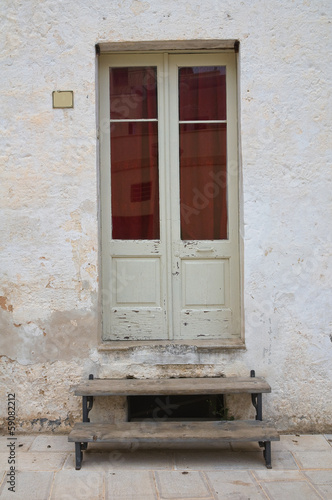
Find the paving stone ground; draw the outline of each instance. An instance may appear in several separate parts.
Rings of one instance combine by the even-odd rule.
[[[0,435],[0,500],[185,500],[317,500],[332,500],[332,435],[282,435],[280,442],[272,443],[272,470],[266,470],[261,450],[256,443],[231,444],[218,450],[192,449],[155,449],[115,450],[108,446],[93,444],[85,454],[81,470],[76,472],[74,462],[74,444],[67,441],[67,435],[17,435],[15,443],[16,462],[15,481],[15,493],[9,490],[8,437]]]

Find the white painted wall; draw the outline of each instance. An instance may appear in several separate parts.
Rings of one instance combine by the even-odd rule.
[[[332,347],[331,316],[331,262],[328,268],[331,245],[331,141],[329,134],[331,111],[331,29],[332,7],[330,1],[257,1],[185,0],[60,1],[3,1],[1,25],[1,151],[1,355],[2,377],[1,400],[5,402],[7,392],[15,391],[18,402],[18,418],[23,428],[64,429],[80,416],[79,401],[69,393],[69,386],[92,372],[100,376],[143,376],[235,374],[247,375],[252,368],[270,382],[273,392],[266,397],[266,414],[284,431],[331,431]],[[99,351],[98,272],[98,215],[96,125],[96,61],[94,47],[98,41],[240,39],[240,115],[242,166],[242,187],[241,202],[244,267],[243,278],[246,351],[199,351],[192,346],[152,347],[106,352]],[[74,90],[75,108],[68,110],[52,110],[52,90]],[[230,403],[240,416],[249,411],[249,400],[242,404]],[[121,416],[122,403],[117,400],[116,411]],[[4,418],[6,405],[0,404]]]

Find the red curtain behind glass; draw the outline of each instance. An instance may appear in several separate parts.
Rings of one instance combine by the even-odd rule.
[[[180,199],[181,221],[181,239],[186,240],[206,240],[227,239],[227,193],[226,170],[226,123],[212,123],[217,120],[226,120],[226,102],[225,67],[191,67],[179,69],[179,116],[180,122],[195,121],[201,121],[205,123],[179,123],[180,141]]]
[[[148,67],[133,67],[129,68],[111,68],[110,73],[111,162],[112,229],[112,239],[159,239],[159,192],[158,169],[158,123],[154,121],[137,122],[131,120],[140,119],[157,119],[157,101],[156,68]],[[125,120],[120,122],[112,120]]]
[[[179,68],[179,105],[180,161],[180,187],[181,239],[186,240],[210,240],[227,238],[226,136],[226,123],[212,123],[215,121],[226,120],[226,100],[225,67],[199,67]],[[148,67],[131,68],[114,68],[110,69],[111,165],[112,216],[112,235],[114,239],[159,239],[158,137],[157,121],[134,122],[135,119],[157,119],[157,107],[156,68]],[[199,120],[204,123],[186,123]]]

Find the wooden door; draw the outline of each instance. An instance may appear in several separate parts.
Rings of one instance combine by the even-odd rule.
[[[104,338],[118,340],[168,339],[166,238],[165,219],[165,196],[163,188],[164,162],[163,108],[159,93],[158,77],[163,71],[163,56],[117,56],[102,58],[100,70],[100,87],[101,91],[100,120],[101,157],[102,173],[101,179],[102,201],[103,319]]]
[[[240,336],[239,256],[238,251],[238,191],[235,54],[151,54],[103,56],[100,68],[101,105],[100,110],[103,265],[103,303],[104,339],[125,340],[192,339],[220,339]]]
[[[171,133],[171,157],[172,179],[179,184],[173,186],[172,213],[172,239],[173,313],[174,337],[178,339],[217,339],[238,336],[240,331],[238,228],[238,186],[235,54],[195,55],[170,55]]]

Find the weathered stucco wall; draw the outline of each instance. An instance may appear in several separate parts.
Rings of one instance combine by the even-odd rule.
[[[252,367],[270,382],[273,392],[267,397],[265,415],[274,419],[281,431],[331,431],[332,348],[331,317],[331,265],[328,261],[331,245],[331,161],[328,118],[331,114],[331,62],[330,58],[332,5],[330,1],[259,1],[183,0],[61,1],[3,1],[1,25],[1,287],[0,291],[2,384],[0,395],[1,417],[6,418],[6,393],[16,392],[18,421],[22,429],[65,430],[80,414],[80,402],[69,393],[69,386],[92,372],[97,376],[236,375],[247,375]],[[243,285],[246,351],[199,351],[191,346],[137,348],[110,353],[98,351],[100,315],[98,309],[98,199],[96,131],[96,60],[94,47],[97,42],[149,40],[183,40],[187,39],[238,39],[240,43],[240,115],[242,170],[241,195],[241,229],[243,241]],[[75,108],[67,110],[52,110],[51,94],[58,89],[74,91]],[[244,403],[232,402],[233,411],[241,416],[250,410],[249,400]],[[123,415],[123,400],[117,400],[115,415]],[[102,409],[94,411],[96,420],[101,417]]]

